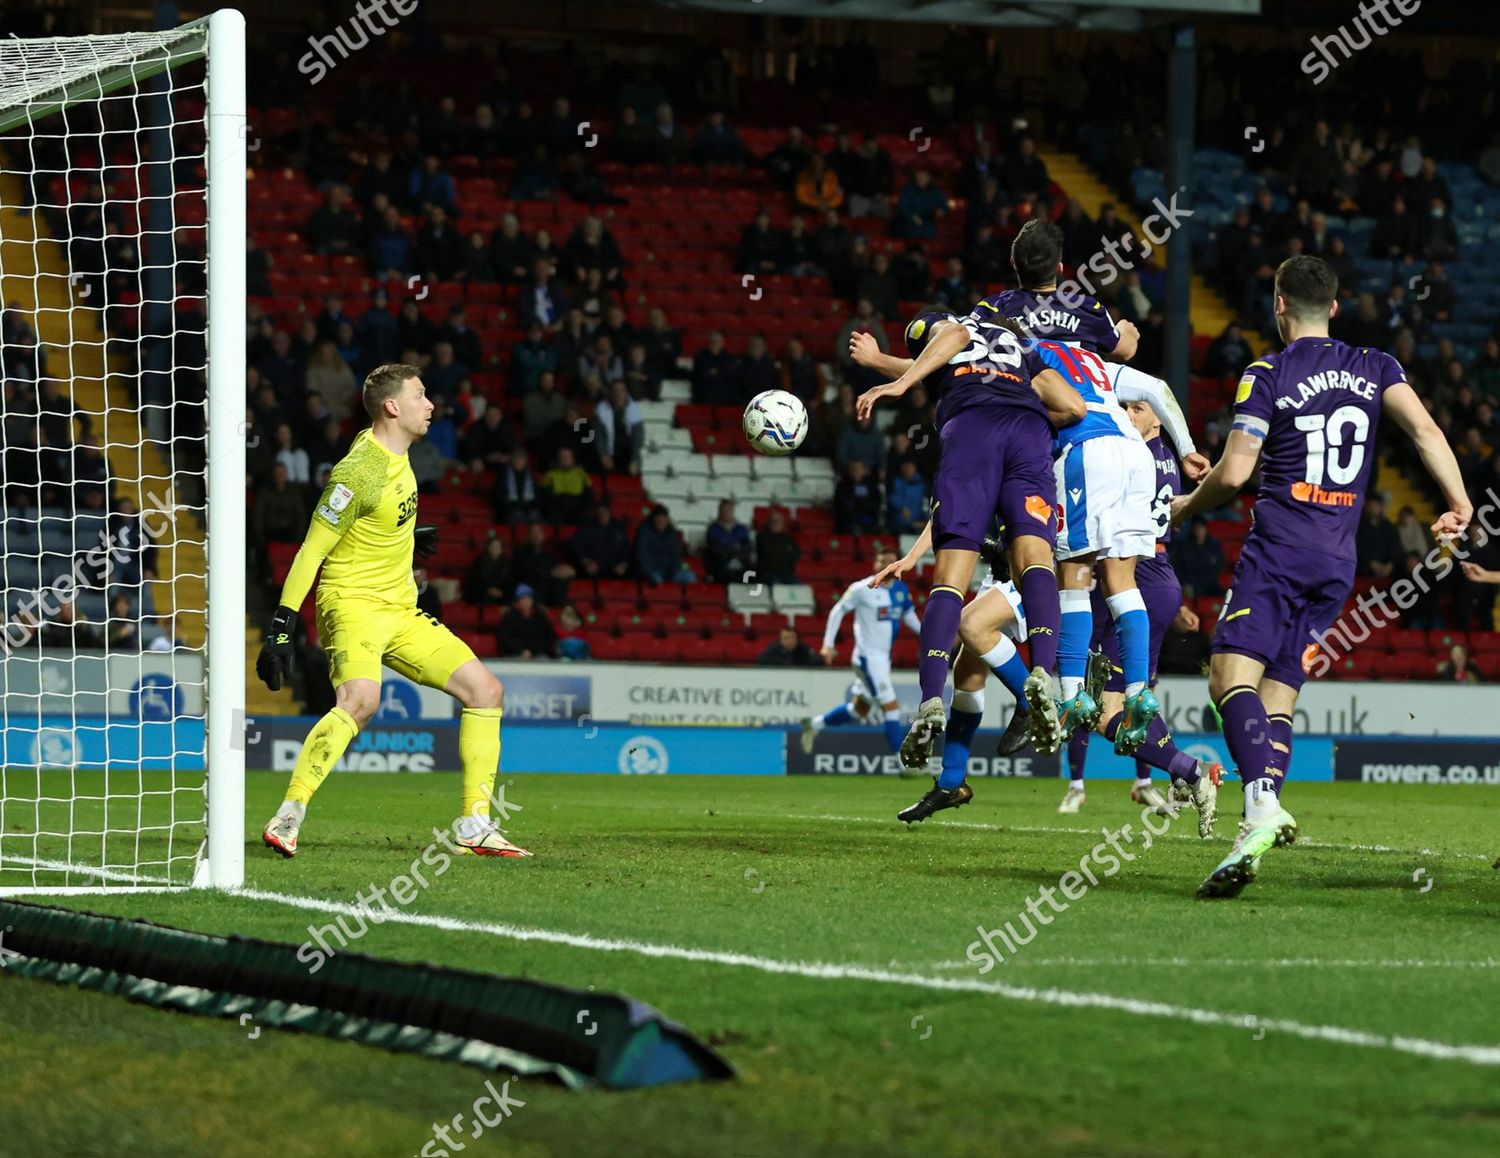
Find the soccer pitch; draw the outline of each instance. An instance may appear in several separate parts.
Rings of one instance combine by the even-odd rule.
[[[1287,794],[1304,839],[1266,856],[1260,879],[1236,902],[1201,903],[1192,892],[1223,851],[1238,819],[1239,786],[1227,782],[1218,840],[1199,843],[1191,814],[1084,895],[985,975],[965,954],[978,932],[1012,922],[1111,831],[1140,820],[1125,782],[1095,782],[1082,815],[1057,816],[1061,781],[978,781],[976,803],[908,830],[893,818],[926,784],[873,778],[601,777],[506,774],[510,834],[537,854],[529,861],[463,858],[350,949],[627,993],[654,1005],[722,1048],[740,1079],[625,1093],[573,1092],[525,1079],[508,1091],[525,1102],[470,1151],[517,1154],[794,1155],[1197,1154],[1295,1149],[1331,1155],[1500,1153],[1500,876],[1492,789],[1292,784]],[[416,1154],[486,1092],[482,1071],[338,1042],[178,1015],[0,973],[0,1154]],[[313,804],[298,858],[286,862],[260,847],[258,828],[282,797],[283,775],[250,773],[247,892],[64,898],[53,903],[301,944],[360,893],[405,872],[457,804],[457,775],[334,775]]]

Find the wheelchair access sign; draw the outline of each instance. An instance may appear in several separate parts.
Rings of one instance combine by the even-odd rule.
[[[164,722],[173,720],[184,713],[184,698],[182,690],[171,676],[160,673],[146,674],[131,688],[129,706],[132,717],[141,721]]]

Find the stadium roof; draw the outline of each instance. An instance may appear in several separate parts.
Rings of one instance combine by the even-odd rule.
[[[743,14],[747,11],[806,17],[1042,28],[1073,28],[1098,31],[1135,31],[1144,28],[1146,14],[1165,15],[1259,16],[1263,0],[1013,0],[748,0],[695,0],[658,0],[670,7],[690,7]]]

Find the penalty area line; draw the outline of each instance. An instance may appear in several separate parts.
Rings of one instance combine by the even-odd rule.
[[[1142,1017],[1243,1030],[1249,1025],[1297,1038],[1362,1048],[1380,1049],[1440,1060],[1453,1060],[1475,1065],[1500,1067],[1500,1046],[1458,1044],[1252,1015],[1194,1008],[1101,993],[1014,985],[975,978],[946,978],[864,965],[783,960],[748,954],[621,939],[399,911],[374,912],[370,907],[251,888],[226,891],[227,895],[319,912],[367,919],[376,924],[390,923],[485,935],[506,940],[551,944],[590,951],[628,953],[647,957],[749,969],[770,974],[893,985],[939,991],[978,993],[1014,1001],[1076,1009],[1097,1009]]]
[[[1295,847],[1303,848],[1464,859],[1491,860],[1490,854],[1430,849],[1404,849],[1378,844],[1349,844],[1315,841],[1299,837]],[[1002,832],[1091,835],[1100,832],[1098,828],[1042,826],[933,819],[923,823],[935,828],[960,828]],[[719,812],[720,816],[749,817],[777,817],[782,819],[849,823],[880,824],[892,827],[900,823],[893,818],[826,814],[785,814],[765,812],[736,812]],[[1225,842],[1225,838],[1215,837],[1205,841],[1194,835],[1166,833],[1155,840],[1174,840],[1206,845]]]

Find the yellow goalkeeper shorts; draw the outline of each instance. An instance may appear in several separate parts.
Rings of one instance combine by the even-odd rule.
[[[469,645],[438,621],[415,607],[396,607],[387,603],[354,598],[318,599],[317,624],[321,643],[329,660],[331,682],[335,688],[352,679],[382,680],[382,663],[417,683],[444,691],[456,670],[477,657]]]

